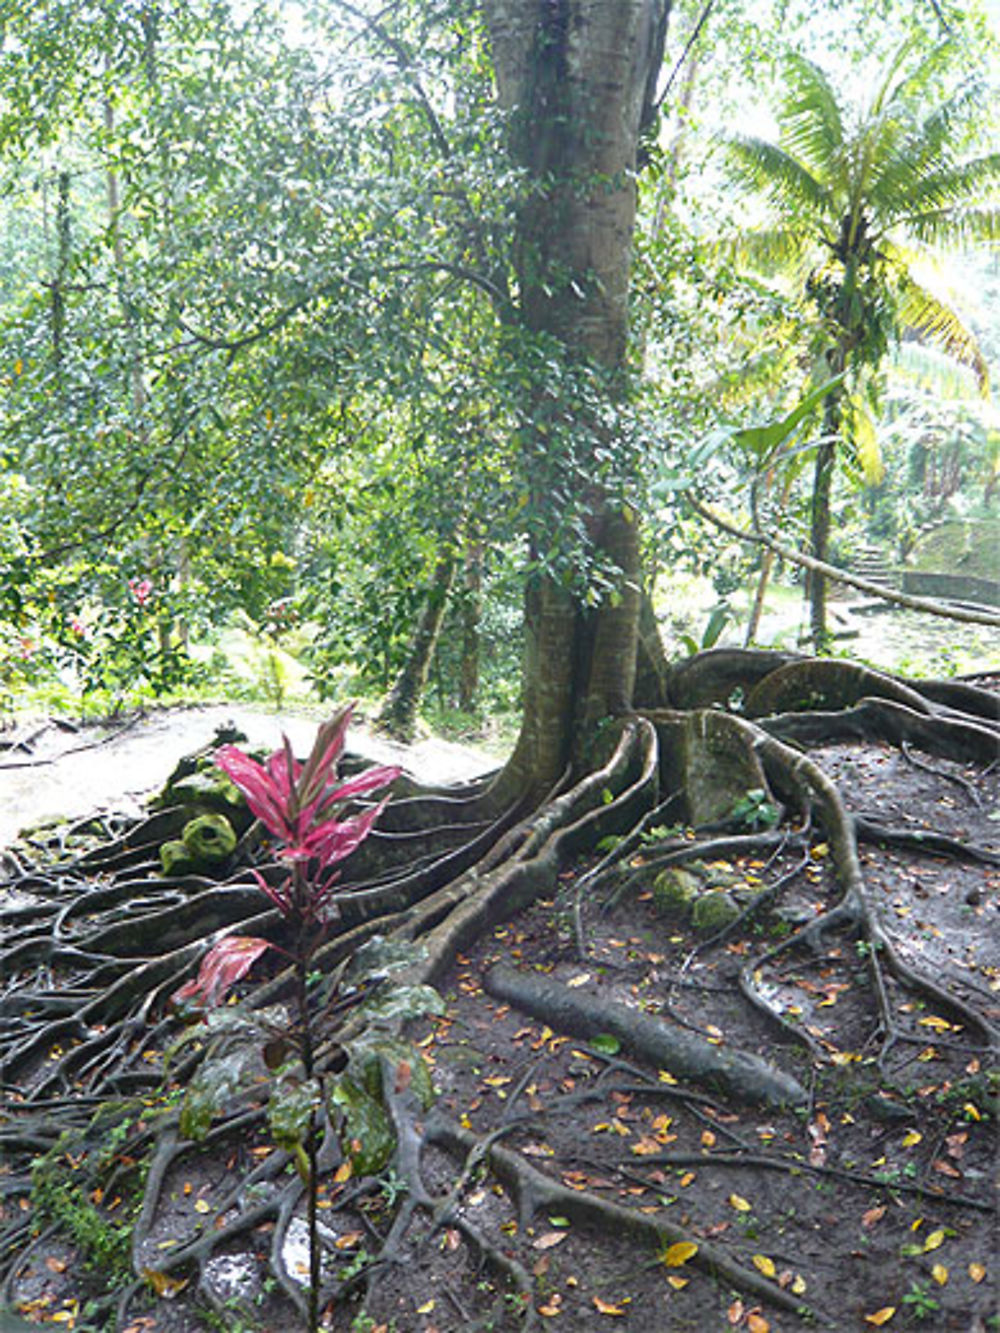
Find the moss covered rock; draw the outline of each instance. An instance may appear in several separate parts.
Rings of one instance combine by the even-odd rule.
[[[183,841],[175,839],[163,843],[160,847],[160,859],[163,872],[165,876],[180,876],[194,872],[195,867],[195,861],[191,853]]]
[[[204,814],[188,822],[184,827],[182,835],[183,844],[192,858],[199,863],[215,864],[224,860],[231,855],[237,844],[237,836],[227,817],[219,814]]]
[[[693,905],[698,898],[701,888],[701,881],[697,875],[681,868],[667,868],[657,874],[652,885],[653,898],[656,908],[665,915],[687,918],[690,914]]]
[[[728,893],[717,891],[708,891],[699,896],[693,905],[691,920],[695,929],[706,934],[720,930],[728,925],[738,917],[741,909]]]

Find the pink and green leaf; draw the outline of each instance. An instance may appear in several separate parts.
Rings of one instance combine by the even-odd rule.
[[[217,942],[203,959],[197,977],[189,981],[172,995],[174,1005],[190,1002],[204,1008],[222,1003],[232,986],[246,974],[255,962],[271,945],[269,941],[258,937],[238,936],[227,936]]]

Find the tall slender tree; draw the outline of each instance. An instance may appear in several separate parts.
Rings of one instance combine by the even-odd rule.
[[[827,560],[831,520],[831,497],[838,449],[858,443],[860,415],[851,403],[865,376],[881,367],[894,339],[907,332],[932,341],[971,367],[985,387],[988,372],[974,335],[932,282],[938,247],[1000,236],[996,183],[1000,174],[1000,153],[968,151],[984,115],[987,91],[984,81],[972,73],[944,92],[942,86],[959,53],[949,42],[923,52],[907,40],[883,69],[866,107],[848,108],[819,66],[798,54],[788,54],[781,69],[785,91],[778,107],[780,142],[749,136],[730,136],[725,143],[737,180],[767,195],[777,211],[775,223],[743,235],[739,248],[757,264],[792,270],[818,318],[819,379],[846,372],[844,385],[826,398],[822,437],[816,451],[810,517],[812,555]],[[815,572],[810,581],[810,618],[814,645],[821,649],[827,639],[827,578]]]

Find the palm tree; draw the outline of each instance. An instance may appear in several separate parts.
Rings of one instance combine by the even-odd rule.
[[[984,85],[972,77],[944,95],[940,88],[956,53],[949,42],[921,55],[910,40],[895,53],[875,87],[870,106],[850,116],[822,71],[807,58],[791,53],[783,64],[785,90],[778,113],[779,143],[743,135],[725,138],[727,157],[738,181],[763,193],[780,212],[776,224],[744,235],[736,248],[753,264],[791,272],[819,318],[820,378],[846,373],[843,386],[825,399],[822,436],[816,452],[811,505],[811,553],[825,561],[830,529],[830,496],[839,446],[858,446],[861,419],[856,396],[867,376],[871,381],[894,341],[906,333],[931,341],[974,370],[984,392],[988,371],[974,335],[932,285],[940,247],[1000,237],[1000,213],[996,185],[1000,172],[1000,152],[968,157],[962,152],[975,138],[987,100]],[[826,579],[817,573],[810,582],[810,617],[814,646],[821,651],[826,642]]]

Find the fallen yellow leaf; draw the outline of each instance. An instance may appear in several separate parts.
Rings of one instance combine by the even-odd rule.
[[[756,1254],[752,1256],[752,1262],[757,1269],[764,1275],[770,1278],[774,1278],[776,1274],[776,1266],[773,1260],[767,1256],[760,1254]]]
[[[928,1235],[925,1240],[923,1248],[925,1253],[935,1250],[941,1246],[945,1239],[945,1232],[942,1230],[936,1230]]]
[[[807,1285],[804,1279],[801,1275],[796,1274],[791,1285],[791,1291],[796,1295],[803,1295],[807,1289]]]
[[[682,1175],[679,1182],[682,1187],[686,1187],[694,1181],[696,1177],[696,1172],[688,1171]]]
[[[738,1211],[743,1212],[747,1212],[751,1211],[751,1204],[743,1197],[734,1193],[729,1196],[728,1201],[731,1206]]]
[[[689,1283],[690,1279],[674,1275],[668,1275],[667,1280],[670,1286],[676,1290],[681,1290]]]
[[[604,1315],[618,1317],[625,1316],[627,1312],[624,1307],[624,1303],[616,1305],[612,1303],[604,1301],[598,1297],[593,1297],[593,1303],[598,1312]]]
[[[769,1333],[770,1326],[768,1321],[762,1316],[752,1312],[748,1317],[747,1322],[747,1326],[751,1333]]]
[[[435,1307],[435,1302],[434,1298],[432,1298],[416,1309],[418,1314],[427,1314],[432,1312]]]
[[[938,1284],[942,1286],[946,1284],[948,1280],[949,1274],[947,1267],[941,1264],[934,1264],[931,1271],[934,1279]]]
[[[904,1147],[914,1146],[922,1141],[922,1134],[915,1130],[911,1130],[903,1138],[902,1143]]]
[[[892,1318],[895,1313],[896,1307],[889,1306],[884,1307],[870,1315],[865,1315],[865,1322],[877,1326],[881,1326],[887,1323]]]
[[[977,1283],[981,1283],[985,1277],[986,1271],[984,1265],[976,1262],[971,1262],[968,1267],[968,1273],[973,1282]]]
[[[686,1241],[674,1243],[661,1255],[661,1260],[667,1267],[677,1267],[683,1265],[698,1252],[698,1244],[691,1242]]]

